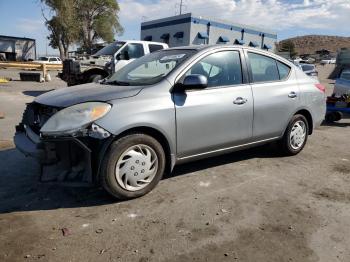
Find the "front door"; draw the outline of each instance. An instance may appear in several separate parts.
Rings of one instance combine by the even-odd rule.
[[[249,84],[243,84],[241,61],[239,51],[232,50],[230,51],[223,51],[210,54],[195,64],[185,75],[196,74],[200,74],[206,76],[208,80],[208,88],[201,90],[188,90],[183,93],[174,93],[173,97],[176,110],[177,146],[178,157],[181,158],[228,148],[248,142],[252,136],[253,108],[253,101],[251,87]]]
[[[144,45],[141,43],[129,43],[119,51],[114,60],[115,62],[114,72],[113,73],[118,71],[126,65],[136,59],[141,57],[145,55],[144,49]],[[122,59],[117,59],[118,55],[122,55]]]

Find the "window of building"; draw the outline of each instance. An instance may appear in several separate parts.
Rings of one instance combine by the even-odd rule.
[[[250,47],[257,47],[260,45],[258,43],[254,41],[250,41],[249,44]]]
[[[164,40],[162,41],[167,44],[169,44],[170,36],[170,34],[168,33],[163,34],[160,38]]]
[[[184,36],[184,32],[178,32],[174,34],[174,38],[183,38]]]
[[[145,36],[144,39],[144,41],[152,41],[153,38],[150,34],[149,36]]]
[[[264,82],[275,81],[280,80],[276,60],[272,58],[262,55],[254,53],[249,52],[248,54],[250,66],[251,67],[253,82]]]
[[[163,46],[161,45],[151,44],[150,43],[149,48],[150,53],[160,50],[164,49],[163,48]]]
[[[198,74],[206,76],[208,80],[208,87],[215,87],[222,86],[235,85],[242,84],[242,76],[241,63],[240,56],[238,51],[222,51],[224,52],[219,52],[209,55],[198,62],[188,71],[187,71],[185,75]]]
[[[220,36],[218,40],[218,42],[223,43],[228,43],[230,41],[228,37],[226,36]]]

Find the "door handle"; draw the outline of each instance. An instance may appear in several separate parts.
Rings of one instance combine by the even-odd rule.
[[[237,97],[233,102],[234,104],[241,105],[246,103],[247,101],[247,99],[241,97]]]
[[[289,93],[288,96],[290,98],[296,98],[297,96],[296,92],[293,91]]]

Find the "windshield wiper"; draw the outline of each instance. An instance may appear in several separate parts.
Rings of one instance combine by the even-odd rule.
[[[112,85],[128,86],[131,84],[128,82],[126,82],[114,80],[112,81],[107,81],[101,82],[101,84]]]

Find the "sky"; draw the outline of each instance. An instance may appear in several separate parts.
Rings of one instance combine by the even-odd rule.
[[[184,0],[183,13],[191,12],[197,15],[207,16],[244,24],[266,28],[277,32],[278,40],[282,40],[291,37],[312,34],[350,36],[350,0],[204,0]],[[48,34],[41,11],[41,0],[0,0],[0,35],[7,35],[33,38],[37,40],[37,52],[42,55],[46,54],[46,47],[49,54],[58,54],[57,50],[47,47],[46,37]],[[140,39],[140,22],[179,14],[179,6],[180,0],[119,0],[120,10],[119,17],[124,30],[124,34],[115,38],[120,39]]]

